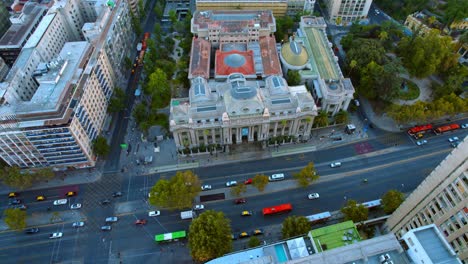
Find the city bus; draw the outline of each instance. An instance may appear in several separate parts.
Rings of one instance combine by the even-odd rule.
[[[331,213],[329,211],[325,211],[327,212],[324,212],[308,216],[306,216],[306,217],[311,224],[320,223],[327,221],[331,216]]]
[[[431,131],[433,128],[434,127],[430,124],[425,124],[427,125],[416,126],[412,128],[407,131],[409,135],[417,139],[422,137],[424,132]]]
[[[381,199],[377,199],[379,200],[374,200],[362,203],[363,206],[369,209],[374,209],[372,208],[380,207],[381,205]]]
[[[155,241],[159,243],[160,242],[169,242],[180,239],[186,238],[186,231],[176,231],[176,232],[161,234],[159,234],[155,235]]]
[[[453,124],[451,124],[438,127],[435,130],[434,128],[434,132],[438,135],[441,134],[445,132],[456,130],[460,128],[460,125],[459,125],[455,123]]]
[[[290,212],[292,209],[292,205],[289,203],[285,204],[283,204],[271,207],[263,208],[263,215],[271,215],[285,213]]]

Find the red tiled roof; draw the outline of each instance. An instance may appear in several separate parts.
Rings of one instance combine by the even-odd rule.
[[[209,41],[199,38],[194,37],[192,41],[192,46],[190,59],[189,72],[189,80],[197,76],[200,76],[206,79],[209,79],[210,63],[210,53],[211,45]]]
[[[226,76],[232,73],[241,73],[245,75],[254,75],[256,74],[254,66],[254,55],[252,50],[245,51],[231,50],[233,51],[224,52],[218,49],[216,52],[215,71],[216,75]],[[228,56],[234,54],[242,56],[245,61],[241,66],[237,67],[232,67],[226,64],[225,60]]]
[[[264,74],[265,76],[274,75],[282,75],[282,72],[277,51],[275,37],[273,36],[266,36],[264,37],[260,37],[259,39],[261,56],[262,60]]]
[[[24,5],[22,4],[18,4],[14,6],[13,9],[14,12],[19,12],[23,9]]]

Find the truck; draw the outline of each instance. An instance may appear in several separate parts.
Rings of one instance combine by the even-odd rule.
[[[195,214],[192,210],[188,211],[184,211],[180,213],[181,218],[182,220],[189,219],[193,219]]]

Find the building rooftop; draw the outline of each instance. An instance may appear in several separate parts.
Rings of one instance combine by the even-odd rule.
[[[192,41],[191,55],[190,58],[189,74],[188,78],[191,79],[197,77],[195,76],[200,76],[206,79],[209,79],[210,68],[211,46],[210,42],[201,38],[194,37]]]
[[[307,64],[309,59],[309,56],[306,49],[304,48],[302,44],[294,40],[291,40],[291,41],[284,43],[281,48],[281,54],[285,61],[291,65],[296,66],[302,66]]]
[[[235,10],[229,11],[225,10],[221,11],[211,10],[213,11],[196,11],[193,16],[192,21],[192,28],[195,28],[199,30],[206,30],[209,28],[221,28],[222,33],[231,33],[235,32],[239,33],[242,32],[247,33],[247,29],[254,27],[260,29],[270,29],[270,27],[274,22],[272,11],[263,11]]]
[[[50,13],[46,15],[45,15],[34,32],[30,37],[24,47],[25,48],[33,48],[37,46],[39,42],[42,38],[48,27],[49,27],[53,20],[56,15],[56,13]]]
[[[0,40],[0,48],[4,48],[10,46],[17,46],[20,48],[25,38],[30,34],[33,27],[37,22],[45,13],[47,9],[45,6],[37,4],[32,2],[28,2],[24,7],[21,13],[13,17],[12,25],[10,27]]]
[[[360,235],[352,221],[347,221],[342,223],[336,224],[313,230],[310,232],[314,242],[315,247],[319,253],[320,252],[352,244],[361,241]]]
[[[248,76],[255,76],[254,61],[254,55],[252,50],[246,51],[241,51],[235,50],[224,52],[220,50],[216,50],[216,54],[215,71],[216,76],[227,76],[232,73],[241,73]]]

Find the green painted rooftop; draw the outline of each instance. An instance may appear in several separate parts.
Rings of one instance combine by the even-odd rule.
[[[361,238],[353,222],[351,221],[347,221],[341,223],[317,229],[310,231],[310,235],[313,237],[313,242],[318,250],[320,252],[352,244],[361,241]]]
[[[334,54],[333,54],[331,49],[328,45],[328,41],[325,35],[322,30],[317,28],[308,27],[304,29],[304,30],[309,43],[313,58],[317,66],[320,76],[324,79],[329,79],[338,80],[340,77],[339,70],[334,58]]]

